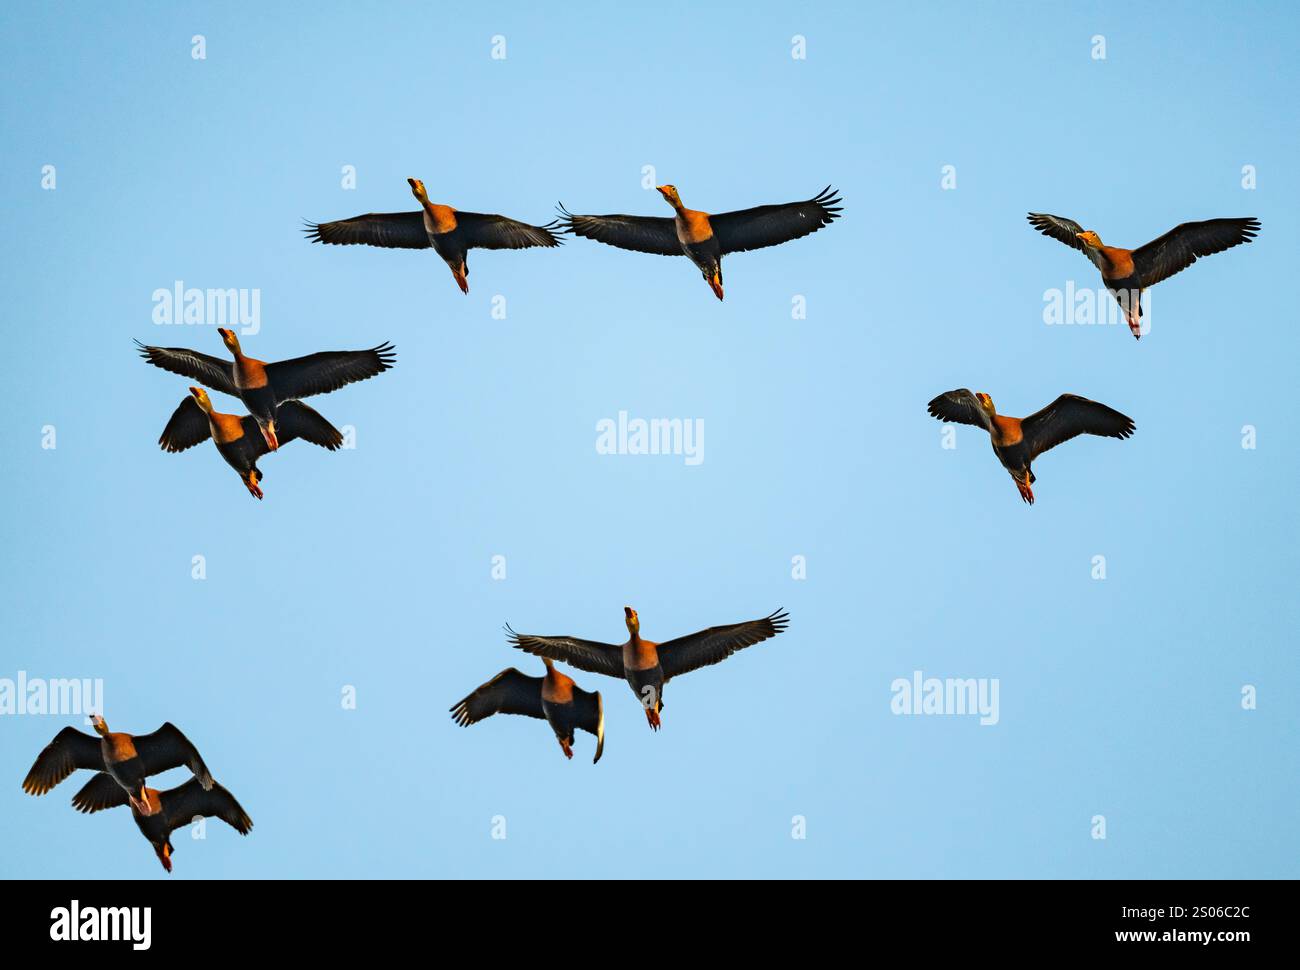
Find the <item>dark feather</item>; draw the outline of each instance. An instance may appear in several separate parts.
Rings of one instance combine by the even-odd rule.
[[[930,401],[927,407],[928,413],[939,420],[949,423],[961,423],[989,429],[990,425],[987,415],[974,394],[968,389],[962,388],[941,394]]]
[[[239,393],[236,387],[233,362],[221,359],[186,348],[166,348],[144,345],[136,341],[141,357],[161,369],[186,377],[211,389],[237,397]]]
[[[542,226],[534,226],[499,215],[457,211],[455,215],[457,225],[466,248],[499,249],[519,249],[533,247],[552,247],[561,245],[562,241],[551,231],[559,228],[558,221]]]
[[[622,215],[575,215],[567,211],[561,203],[558,224],[562,231],[623,249],[660,255],[681,256],[684,252],[676,232],[675,220],[670,217],[657,217]]]
[[[187,395],[180,403],[172,414],[159,439],[159,444],[164,451],[175,453],[181,452],[211,438],[211,431],[208,417],[192,395]]]
[[[99,771],[73,796],[72,805],[77,811],[88,814],[128,804],[129,795],[108,772]]]
[[[747,251],[782,244],[815,232],[840,217],[842,209],[839,205],[842,199],[829,186],[812,199],[800,202],[766,205],[708,216],[722,254]]]
[[[103,770],[104,764],[100,740],[69,726],[62,729],[39,755],[22,783],[22,789],[29,794],[38,796],[46,793],[78,769],[88,769]]]
[[[1103,268],[1100,254],[1095,250],[1088,248],[1076,235],[1084,231],[1081,225],[1069,219],[1049,214],[1029,213],[1026,218],[1034,228],[1045,235],[1083,253],[1099,269]]]
[[[1021,429],[1024,441],[1030,452],[1031,460],[1046,451],[1081,434],[1089,434],[1123,439],[1133,435],[1136,426],[1129,417],[1107,406],[1073,394],[1063,394],[1048,406],[1022,420]]]
[[[343,435],[327,420],[315,410],[302,402],[294,400],[286,402],[278,407],[275,419],[278,439],[282,445],[298,438],[331,451],[337,450],[343,444]],[[260,430],[256,435],[260,437]]]
[[[278,402],[331,392],[352,383],[373,377],[391,368],[395,361],[395,349],[389,342],[366,350],[321,352],[301,357],[265,364],[268,381],[274,389]]]
[[[175,767],[188,766],[205,789],[212,785],[212,778],[198,751],[183,733],[170,722],[166,722],[155,732],[134,737],[134,745],[146,775],[154,775]]]
[[[1185,269],[1199,258],[1218,253],[1241,244],[1251,242],[1262,226],[1255,218],[1222,218],[1205,221],[1184,223],[1153,241],[1133,251],[1134,270],[1142,287],[1149,287]]]
[[[766,617],[751,621],[714,627],[659,644],[657,650],[665,682],[675,676],[720,662],[735,652],[773,637],[786,630],[789,615],[780,609]]]
[[[511,666],[477,688],[450,709],[454,720],[461,726],[468,726],[498,713],[524,715],[541,719],[545,717],[542,702],[543,678],[528,676]]]
[[[530,654],[564,662],[576,668],[619,678],[624,678],[621,647],[613,645],[566,636],[549,637],[517,634],[507,625],[510,644]]]
[[[176,829],[189,824],[195,819],[201,817],[216,817],[227,823],[242,835],[247,835],[253,826],[253,822],[233,795],[219,783],[210,780],[210,788],[206,789],[194,778],[177,787],[159,793],[159,798],[166,821],[168,835]]]
[[[359,244],[387,248],[421,249],[431,247],[424,223],[424,214],[421,210],[413,212],[391,213],[370,213],[346,219],[321,224],[309,223],[304,230],[309,241],[335,245],[348,245]]]

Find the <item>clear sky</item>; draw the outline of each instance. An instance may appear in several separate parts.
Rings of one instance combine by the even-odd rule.
[[[899,4],[409,5],[6,4],[0,12],[4,299],[1,678],[103,677],[109,725],[137,733],[174,720],[256,821],[247,840],[216,822],[203,843],[178,832],[175,877],[460,876],[1297,877],[1297,472],[1295,300],[1300,14],[1281,4]],[[357,441],[335,455],[297,442],[263,461],[265,502],[254,502],[211,446],[166,456],[155,441],[188,382],[140,362],[131,340],[223,353],[214,325],[155,325],[153,292],[184,285],[260,291],[260,330],[244,348],[264,360],[395,342],[394,371],[311,402]],[[573,240],[560,250],[472,254],[467,298],[433,253],[307,245],[301,223],[416,208],[404,179],[422,177],[435,201],[542,223],[562,200],[573,212],[670,214],[642,168],[710,212],[808,198],[830,182],[844,194],[844,218],[809,239],[725,260],[727,300],[719,305],[691,264]],[[541,663],[508,647],[501,627],[622,642],[625,603],[654,640],[789,609],[787,633],[671,684],[657,736],[623,682],[575,673],[605,697],[608,744],[598,766],[587,734],[567,764],[544,722],[502,717],[461,730],[448,706],[507,665],[539,674]],[[1137,246],[1185,220],[1256,215],[1259,240],[1202,262],[1153,291],[1151,335],[1136,343],[1121,326],[1046,326],[1044,291],[1098,285],[1088,261],[1026,225],[1028,210],[1069,215],[1116,245]],[[83,776],[36,800],[18,787],[36,753],[72,716],[0,715],[0,821],[23,835],[0,858],[8,877],[165,877],[123,810],[82,818],[67,805]],[[1132,440],[1079,439],[1039,459],[1031,509],[973,427],[948,450],[925,402],[956,386],[989,392],[1005,414],[1027,415],[1067,390],[1106,402],[1136,419]],[[618,416],[702,419],[705,457],[597,455],[596,423]],[[997,679],[999,719],[891,714],[892,683],[923,677]]]

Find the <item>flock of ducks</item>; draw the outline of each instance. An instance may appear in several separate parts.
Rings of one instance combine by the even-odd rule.
[[[431,203],[421,179],[407,179],[421,210],[401,213],[370,213],[328,223],[308,223],[305,231],[310,241],[334,245],[368,245],[387,248],[433,249],[447,263],[461,292],[468,293],[467,253],[471,249],[514,249],[561,246],[560,234],[567,233],[631,251],[691,258],[718,299],[723,300],[721,261],[725,254],[779,245],[817,231],[840,216],[839,198],[829,187],[808,201],[769,205],[713,215],[684,207],[674,185],[656,187],[675,212],[675,217],[616,215],[574,215],[560,204],[561,217],[539,227],[502,216],[463,212],[447,205]]]
[[[369,213],[325,223],[307,223],[307,239],[327,245],[367,245],[385,248],[433,249],[447,264],[460,291],[468,294],[468,251],[558,247],[565,233],[634,252],[689,257],[719,301],[724,297],[721,261],[726,254],[779,245],[816,232],[841,217],[840,196],[829,186],[810,199],[714,214],[685,207],[677,187],[667,184],[656,187],[674,216],[578,215],[559,204],[560,216],[545,225],[534,225],[497,214],[469,212],[431,201],[421,179],[406,180],[420,208],[409,212]],[[392,367],[396,357],[391,343],[362,351],[333,351],[270,364],[244,355],[233,330],[218,330],[234,360],[219,359],[188,349],[140,345],[140,354],[153,365],[196,381],[171,417],[158,441],[164,452],[180,452],[211,438],[223,458],[239,475],[253,498],[262,499],[260,457],[297,438],[332,451],[343,445],[343,434],[301,399],[370,378]],[[1202,258],[1253,240],[1262,226],[1256,218],[1224,218],[1184,223],[1135,250],[1105,245],[1098,234],[1065,217],[1030,212],[1026,218],[1034,229],[1085,254],[1101,273],[1103,284],[1122,309],[1134,338],[1142,337],[1142,293]],[[1032,461],[1048,449],[1083,434],[1123,439],[1135,433],[1135,421],[1109,406],[1067,393],[1023,420],[998,414],[989,395],[961,388],[931,399],[927,411],[940,421],[970,424],[988,431],[994,451],[1027,504],[1034,504]],[[241,416],[216,411],[204,387],[239,398],[249,413]]]
[[[433,250],[446,262],[460,291],[468,294],[469,250],[554,248],[566,234],[637,252],[689,257],[719,301],[724,297],[721,263],[724,255],[777,245],[817,232],[841,216],[840,197],[829,187],[808,200],[715,214],[686,208],[674,185],[657,187],[674,216],[577,215],[560,205],[560,216],[545,225],[532,225],[499,215],[465,212],[430,200],[422,180],[407,179],[420,210],[369,214],[307,226],[308,239],[325,244]],[[192,350],[138,344],[140,356],[152,365],[195,382],[168,421],[158,441],[164,452],[182,452],[210,438],[254,498],[263,499],[259,459],[298,438],[333,452],[343,444],[342,433],[302,400],[380,375],[395,365],[395,348],[389,342],[359,351],[327,351],[273,363],[246,356],[234,331],[218,329],[230,360]],[[511,666],[481,685],[449,709],[457,725],[468,726],[500,713],[547,720],[565,757],[572,758],[577,731],[596,736],[595,764],[603,754],[605,727],[602,694],[581,689],[556,663],[626,681],[654,731],[660,730],[664,687],[672,678],[715,663],[786,630],[789,614],[779,610],[759,619],[715,627],[659,643],[641,638],[637,611],[624,607],[627,641],[613,644],[567,636],[521,635],[506,626],[510,645],[542,660],[543,676],[530,676]],[[171,723],[140,737],[110,732],[101,715],[91,719],[98,739],[68,726],[42,751],[21,785],[30,795],[44,795],[79,768],[96,772],[71,800],[85,814],[125,805],[167,872],[172,870],[170,833],[200,817],[217,817],[245,835],[253,823],[232,794],[214,780],[194,745]],[[1098,234],[1058,215],[1029,213],[1031,227],[1087,255],[1120,307],[1134,336],[1141,338],[1142,292],[1202,258],[1253,240],[1261,227],[1255,218],[1231,218],[1185,223],[1134,251],[1105,245]],[[1082,434],[1123,439],[1135,433],[1134,420],[1106,405],[1069,393],[1024,419],[999,414],[990,396],[960,388],[930,400],[927,411],[939,421],[982,427],[1025,503],[1034,504],[1032,462],[1044,452]],[[179,787],[160,791],[145,784],[150,776],[184,765],[194,776]],[[247,412],[241,415],[216,411],[207,390],[237,398]]]
[[[561,661],[578,669],[625,680],[643,708],[651,730],[660,730],[664,686],[674,677],[722,661],[741,649],[772,638],[786,629],[789,615],[780,610],[760,619],[714,627],[660,643],[641,638],[638,613],[630,607],[623,608],[629,639],[618,645],[568,636],[543,636],[519,634],[506,626],[510,645],[542,659],[545,669],[544,677],[531,677],[513,667],[505,669],[451,707],[452,720],[465,727],[496,714],[518,714],[548,721],[566,758],[572,758],[575,730],[584,730],[598,738],[593,764],[599,761],[604,747],[604,711],[601,693],[581,690],[571,678],[555,669],[554,661]]]
[[[110,731],[101,714],[91,716],[97,738],[67,726],[41,752],[21,785],[24,791],[37,797],[46,794],[76,771],[86,768],[96,773],[72,798],[73,807],[86,814],[128,805],[139,831],[150,843],[165,871],[172,872],[170,833],[203,817],[217,817],[245,836],[254,823],[231,793],[214,780],[195,746],[169,721],[151,734],[135,736]],[[178,767],[188,767],[194,776],[178,787],[162,791],[146,786],[147,777]]]
[[[388,342],[364,351],[330,351],[272,363],[245,356],[234,331],[218,327],[218,333],[234,359],[228,361],[185,348],[163,348],[137,343],[141,357],[155,366],[198,382],[206,387],[238,398],[250,413],[242,416],[216,411],[204,387],[189,386],[189,394],[176,408],[159,438],[160,448],[169,453],[181,452],[211,438],[223,459],[238,473],[253,498],[263,499],[259,458],[298,438],[334,452],[343,444],[343,434],[315,410],[299,399],[325,393],[380,374],[394,366],[396,350]]]
[[[585,690],[554,666],[557,660],[586,671],[624,679],[643,708],[651,729],[660,730],[664,686],[674,677],[720,662],[738,651],[776,636],[788,626],[788,614],[779,610],[760,619],[718,626],[659,643],[641,638],[637,611],[624,607],[628,639],[619,645],[567,636],[521,635],[506,627],[511,645],[541,659],[546,672],[540,677],[529,676],[510,666],[451,707],[453,721],[465,727],[497,714],[522,715],[548,721],[566,759],[572,759],[576,731],[586,731],[597,738],[593,764],[600,761],[604,746],[605,724],[602,694]],[[79,769],[96,772],[72,798],[72,807],[86,814],[129,805],[134,822],[167,872],[173,871],[171,833],[206,816],[219,818],[244,836],[252,829],[253,821],[231,793],[215,781],[196,747],[169,721],[150,734],[136,736],[111,731],[101,714],[90,718],[98,738],[67,726],[41,751],[21,784],[25,793],[44,796]],[[194,777],[167,791],[149,787],[148,777],[185,766]],[[250,436],[259,435],[253,416],[248,416]]]

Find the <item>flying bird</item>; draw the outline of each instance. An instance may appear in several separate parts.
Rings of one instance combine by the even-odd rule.
[[[256,462],[271,450],[253,415],[240,416],[216,412],[204,388],[190,386],[190,393],[173,412],[159,439],[160,446],[165,452],[178,453],[212,438],[221,456],[239,475],[252,496],[261,500],[264,494],[259,485],[264,476]],[[300,438],[331,451],[337,450],[343,443],[343,435],[314,409],[296,399],[280,404],[277,413],[278,436],[281,444]]]
[[[408,185],[421,206],[420,211],[395,213],[370,213],[327,223],[308,223],[305,231],[309,241],[337,245],[360,244],[386,248],[422,249],[431,247],[446,262],[462,292],[468,294],[467,252],[475,248],[492,250],[558,246],[563,242],[554,232],[558,223],[536,226],[498,215],[460,211],[450,206],[431,203],[422,180],[409,178]]]
[[[146,803],[147,812],[139,810],[133,799],[130,803],[133,818],[139,830],[150,843],[165,870],[172,872],[171,857],[174,851],[169,835],[177,829],[189,825],[198,817],[218,817],[242,835],[247,835],[254,823],[233,795],[219,783],[213,782],[206,789],[193,778],[178,787],[163,791],[145,787],[140,798]],[[90,779],[74,797],[71,804],[79,811],[88,814],[128,804],[127,797],[108,775],[101,772]]]
[[[561,227],[572,234],[624,249],[661,255],[689,257],[701,271],[704,279],[719,300],[723,299],[721,260],[724,255],[778,245],[813,233],[837,219],[842,210],[838,194],[829,186],[813,198],[802,202],[768,205],[714,215],[684,207],[675,185],[663,185],[656,188],[676,213],[673,218],[623,215],[574,215],[561,206]]]
[[[217,331],[235,359],[228,361],[184,348],[161,348],[137,343],[142,357],[153,365],[195,381],[211,389],[239,398],[255,419],[270,450],[276,450],[280,443],[277,431],[277,409],[285,402],[331,392],[352,383],[373,377],[391,368],[395,361],[395,348],[388,343],[361,351],[328,351],[277,362],[269,363],[243,355],[237,335],[231,330],[219,327]]]
[[[1101,272],[1104,285],[1124,311],[1126,320],[1134,337],[1141,339],[1142,291],[1189,267],[1199,258],[1218,253],[1254,239],[1262,224],[1255,218],[1224,218],[1181,224],[1158,238],[1134,250],[1106,246],[1095,231],[1086,231],[1072,220],[1050,214],[1028,213],[1027,220],[1039,232],[1084,253]]]
[[[468,726],[495,714],[519,714],[546,720],[552,728],[566,758],[572,759],[575,730],[581,729],[596,736],[597,744],[593,764],[599,761],[603,752],[604,732],[603,702],[599,692],[588,692],[579,688],[571,678],[555,669],[551,660],[543,658],[546,669],[545,677],[529,677],[511,666],[476,689],[450,709],[454,720],[461,726]]]
[[[167,721],[155,732],[138,736],[110,731],[104,717],[92,714],[92,725],[99,738],[93,737],[69,726],[60,731],[39,755],[22,783],[22,790],[34,796],[44,795],[78,769],[89,769],[99,772],[121,791],[123,803],[129,801],[135,809],[147,816],[151,810],[146,794],[145,782],[148,777],[182,765],[190,768],[202,789],[210,789],[214,782],[198,751],[179,729]]]
[[[1125,439],[1135,432],[1135,424],[1129,417],[1103,404],[1072,394],[1064,394],[1039,411],[1023,419],[998,414],[990,396],[963,388],[941,394],[928,403],[928,411],[931,416],[948,423],[962,423],[984,428],[990,435],[994,452],[1015,482],[1023,500],[1031,505],[1035,502],[1031,485],[1037,480],[1031,469],[1031,462],[1044,452],[1081,434]]]
[[[517,634],[507,626],[510,644],[530,654],[564,662],[586,671],[625,679],[643,706],[650,728],[659,730],[664,685],[674,677],[722,661],[737,651],[775,636],[786,628],[789,614],[779,610],[761,619],[715,627],[660,643],[642,639],[639,632],[639,617],[634,609],[625,606],[625,620],[630,637],[622,646],[564,636],[552,637]]]

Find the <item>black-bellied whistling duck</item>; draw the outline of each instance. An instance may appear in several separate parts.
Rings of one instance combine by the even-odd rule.
[[[722,661],[737,651],[775,636],[786,628],[789,614],[779,610],[761,619],[715,627],[660,643],[642,639],[639,632],[639,617],[634,609],[625,606],[625,620],[630,638],[621,646],[567,636],[552,637],[517,634],[507,626],[511,645],[531,654],[564,662],[582,670],[625,679],[643,706],[650,728],[659,730],[664,685],[673,677]]]
[[[72,727],[65,727],[40,753],[22,784],[23,791],[35,796],[44,795],[78,769],[91,769],[102,773],[121,790],[123,803],[129,800],[134,808],[147,815],[150,810],[145,794],[145,782],[148,777],[179,766],[188,766],[202,788],[210,788],[214,782],[198,751],[179,729],[168,721],[154,732],[140,736],[111,732],[102,716],[92,715],[92,725],[99,737],[95,738]]]
[[[1081,434],[1085,434],[1124,439],[1134,434],[1135,424],[1129,417],[1103,404],[1072,394],[1063,394],[1043,409],[1023,419],[998,414],[989,394],[971,392],[964,388],[940,394],[927,405],[929,414],[942,421],[970,424],[989,431],[994,452],[1015,482],[1023,500],[1031,505],[1035,502],[1031,485],[1037,480],[1031,469],[1031,462],[1044,452]]]
[[[777,245],[811,234],[839,217],[841,200],[829,186],[814,198],[801,202],[767,205],[714,215],[684,207],[675,185],[663,185],[656,188],[676,213],[673,218],[623,215],[574,215],[563,208],[560,223],[565,231],[619,248],[653,254],[689,257],[701,271],[704,279],[719,300],[723,299],[721,260],[724,255]]]
[[[1123,309],[1133,337],[1141,339],[1141,295],[1144,290],[1188,267],[1198,259],[1252,241],[1262,225],[1256,218],[1224,218],[1181,224],[1158,238],[1134,250],[1106,246],[1095,231],[1084,231],[1079,224],[1069,219],[1049,214],[1029,213],[1026,219],[1038,231],[1084,253],[1101,272],[1104,285]]]
[[[139,830],[151,844],[166,872],[172,872],[171,857],[174,851],[170,838],[172,831],[191,824],[196,817],[218,817],[242,835],[247,835],[254,823],[232,794],[219,783],[214,782],[206,789],[192,778],[178,787],[161,791],[146,786],[141,795],[149,811],[143,812],[131,801],[132,816]],[[101,772],[93,777],[73,798],[72,804],[79,811],[88,814],[128,804],[126,796],[107,774]]]
[[[202,388],[191,386],[190,393],[175,410],[159,438],[159,444],[164,451],[178,453],[211,438],[225,461],[237,471],[251,495],[261,501],[263,494],[259,484],[264,475],[257,465],[257,460],[271,450],[256,421],[252,415],[239,416],[215,411],[208,395]],[[300,438],[331,451],[337,450],[343,442],[343,435],[315,410],[299,401],[291,400],[280,405],[277,411],[278,436],[281,444]]]
[[[167,348],[139,345],[141,356],[155,366],[198,382],[211,389],[240,398],[255,419],[271,451],[278,449],[277,410],[284,402],[334,391],[349,384],[375,376],[391,368],[395,361],[395,349],[389,342],[366,350],[322,352],[277,362],[269,363],[243,355],[237,335],[231,330],[219,327],[217,331],[235,359],[228,361],[183,348]]]
[[[513,667],[502,671],[449,709],[457,725],[468,726],[498,713],[524,715],[546,720],[552,728],[566,758],[572,759],[575,730],[580,729],[595,735],[597,743],[593,764],[599,761],[603,752],[604,728],[603,702],[599,692],[588,692],[578,687],[571,678],[555,669],[551,660],[544,658],[546,672],[544,677],[529,677]]]
[[[337,245],[361,244],[387,248],[433,249],[448,265],[462,293],[468,293],[467,252],[473,248],[494,250],[557,246],[563,243],[552,231],[557,225],[535,226],[499,215],[460,211],[450,206],[431,203],[422,180],[411,178],[407,182],[422,208],[414,212],[390,213],[370,213],[346,219],[320,224],[309,223],[305,230],[309,241]]]

